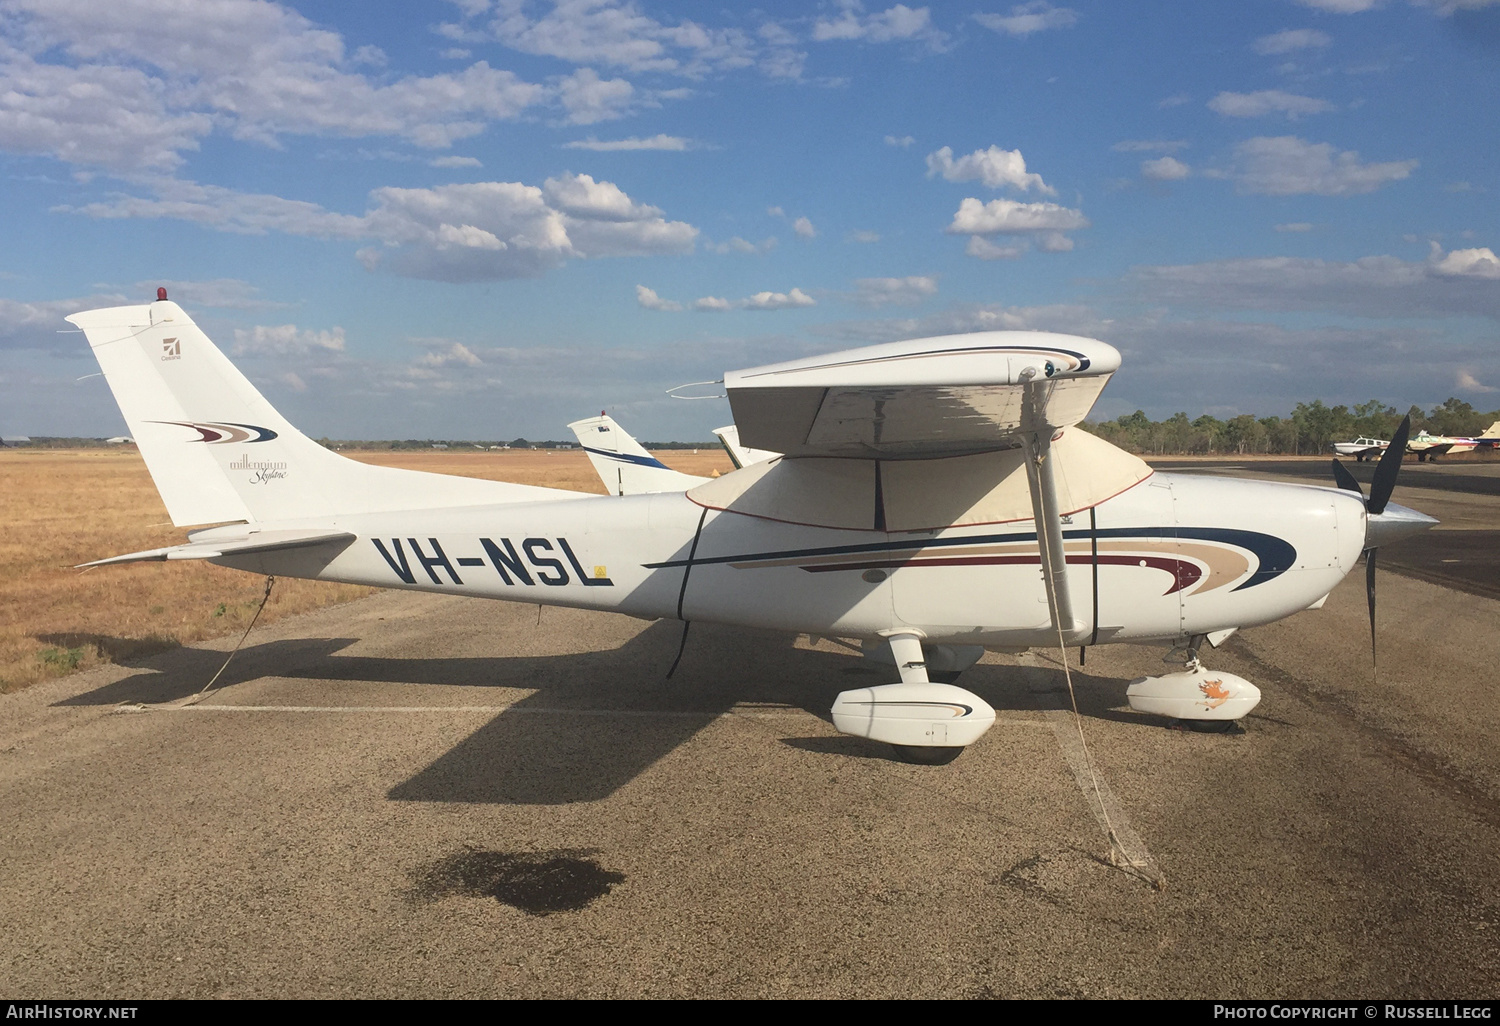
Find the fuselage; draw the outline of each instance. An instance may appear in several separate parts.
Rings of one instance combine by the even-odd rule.
[[[866,638],[897,628],[915,628],[933,640],[999,646],[1056,644],[1042,580],[1036,531],[1031,519],[904,532],[818,527],[703,507],[680,492],[355,515],[316,522],[356,536],[347,543],[213,560],[253,572],[525,602],[610,610],[644,618],[677,618]],[[1167,640],[1271,622],[1319,601],[1355,564],[1365,540],[1365,508],[1359,497],[1332,489],[1158,472],[1116,496],[1063,518],[1063,534],[1076,617],[1089,629],[1088,642]]]

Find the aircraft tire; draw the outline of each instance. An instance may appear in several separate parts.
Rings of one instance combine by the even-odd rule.
[[[1232,732],[1238,725],[1238,720],[1183,720],[1178,721],[1186,725],[1188,729],[1194,732],[1219,734]]]
[[[892,747],[900,760],[909,764],[924,765],[946,765],[952,762],[966,749],[962,746],[913,746],[892,744]]]

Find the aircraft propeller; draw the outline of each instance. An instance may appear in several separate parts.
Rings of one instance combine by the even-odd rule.
[[[1369,496],[1365,497],[1359,483],[1337,458],[1332,461],[1334,478],[1340,488],[1356,492],[1364,499],[1367,512],[1365,548],[1367,600],[1371,630],[1372,668],[1376,657],[1375,613],[1376,609],[1376,568],[1378,547],[1382,542],[1393,541],[1431,526],[1438,521],[1418,512],[1389,502],[1406,450],[1411,427],[1409,415],[1399,425],[1375,470]]]

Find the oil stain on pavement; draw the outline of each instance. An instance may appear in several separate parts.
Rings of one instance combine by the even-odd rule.
[[[449,896],[488,897],[532,915],[542,916],[582,910],[625,880],[625,875],[604,868],[590,856],[598,854],[593,850],[570,849],[510,853],[467,847],[414,871],[413,898],[433,902]]]

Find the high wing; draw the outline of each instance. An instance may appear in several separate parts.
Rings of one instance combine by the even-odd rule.
[[[989,451],[1019,445],[1024,435],[1074,425],[1084,418],[1121,360],[1118,351],[1103,342],[1074,336],[1040,332],[996,331],[898,342],[732,372],[724,380],[742,445],[780,452],[792,457],[818,456],[875,459],[931,458]]]
[[[864,498],[858,465],[875,463],[873,500],[877,529],[897,529],[888,516],[893,500],[911,505],[912,496],[893,495],[901,478],[914,478],[903,469],[919,460],[933,464],[921,496],[929,503],[948,493],[987,494],[983,506],[1023,474],[1036,529],[1050,616],[1060,636],[1071,643],[1083,636],[1069,588],[1060,518],[1145,478],[1151,472],[1137,459],[1106,446],[1121,459],[1110,458],[1063,431],[1083,420],[1120,362],[1118,350],[1097,340],[1053,333],[1002,331],[922,339],[858,349],[725,374],[724,382],[742,445],[785,453],[780,463],[758,473],[754,467],[688,493],[708,506],[714,501],[831,507],[813,516],[839,515],[833,506],[849,507],[857,515]],[[786,480],[736,490],[741,473],[758,482],[775,474]],[[1065,442],[1057,452],[1071,467],[1054,459],[1053,441]],[[1019,459],[993,455],[1018,450]]]

